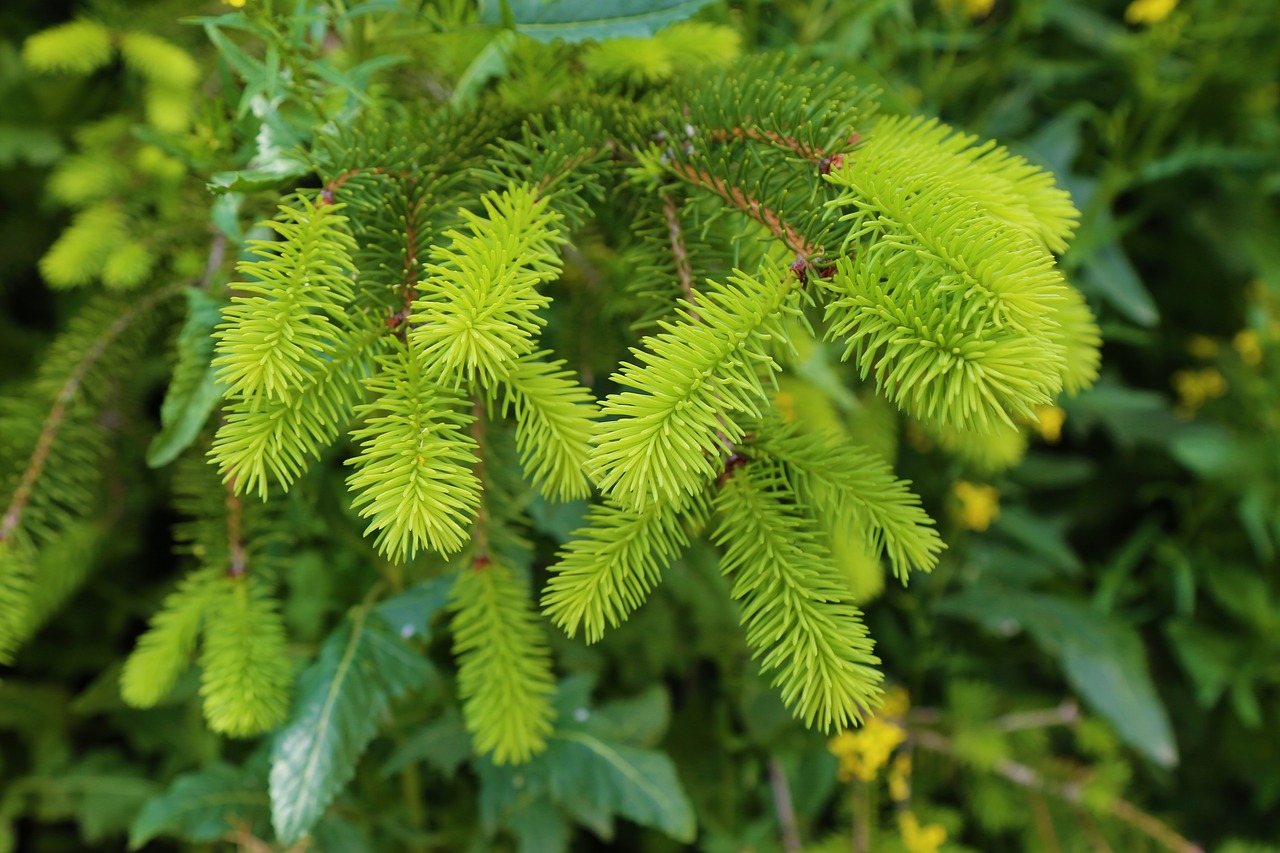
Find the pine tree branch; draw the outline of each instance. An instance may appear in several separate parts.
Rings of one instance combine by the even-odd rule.
[[[241,501],[235,490],[234,475],[225,482],[226,497],[228,548],[230,554],[228,573],[231,577],[238,577],[246,573],[248,568],[245,542],[242,533],[242,517],[243,509]]]
[[[56,396],[49,413],[44,422],[35,447],[7,509],[0,518],[0,543],[9,538],[21,523],[23,515],[71,404],[89,372],[113,342],[141,316],[158,304],[179,294],[186,285],[182,284],[156,291],[141,300],[110,325],[91,345],[69,375]]]

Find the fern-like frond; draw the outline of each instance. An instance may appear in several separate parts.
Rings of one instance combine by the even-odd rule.
[[[376,546],[392,561],[412,559],[423,546],[446,554],[462,548],[479,507],[481,484],[474,471],[476,445],[465,429],[474,418],[460,409],[463,403],[426,380],[421,364],[401,345],[391,354],[377,359],[382,370],[364,382],[376,399],[356,410],[367,418],[365,426],[353,433],[353,438],[362,443],[360,454],[347,463],[357,466],[347,483],[356,496],[353,504],[370,523],[364,534],[377,532]]]
[[[930,517],[924,512],[919,499],[909,488],[909,483],[896,477],[889,463],[876,452],[836,436],[802,432],[794,427],[780,425],[766,429],[751,444],[782,464],[788,482],[800,501],[828,524],[833,537],[855,538],[872,555],[887,554],[897,576],[905,582],[911,569],[931,571],[944,546]]]
[[[201,689],[206,720],[212,730],[235,737],[248,737],[271,730],[287,718],[294,673],[287,653],[285,629],[276,603],[261,580],[246,575],[217,578],[208,590],[201,655],[202,678]]]
[[[709,503],[700,495],[679,511],[670,503],[656,504],[640,514],[609,504],[592,506],[585,526],[575,532],[562,551],[540,600],[546,614],[572,638],[581,628],[589,644],[601,639],[607,626],[616,627],[638,608],[660,581],[662,573],[688,545],[690,532],[704,526]]]
[[[152,617],[149,626],[126,661],[121,677],[121,695],[125,702],[135,707],[146,708],[155,706],[166,696],[191,663],[206,611],[211,604],[223,571],[216,569],[204,569],[185,577]]]
[[[0,661],[9,662],[15,650],[25,637],[25,628],[29,619],[33,577],[35,572],[35,555],[29,542],[23,541],[25,537],[12,535],[0,540]]]
[[[235,296],[223,312],[224,321],[215,333],[218,343],[214,365],[219,381],[228,387],[228,396],[289,402],[297,389],[307,386],[313,372],[323,370],[332,357],[343,327],[343,309],[353,296],[352,238],[342,228],[347,219],[338,212],[341,206],[314,202],[300,195],[297,206],[280,205],[278,219],[259,223],[281,235],[279,241],[254,240],[249,242],[249,252],[261,260],[241,263],[237,269],[251,280],[236,284],[237,290],[253,295]]]
[[[559,227],[560,218],[531,187],[521,186],[481,197],[487,217],[461,210],[470,232],[445,231],[450,244],[432,247],[432,263],[427,265],[428,278],[419,285],[419,297],[413,304],[411,342],[433,380],[450,387],[477,380],[489,387],[504,375],[512,362],[535,350],[535,336],[545,321],[537,312],[551,302],[536,287],[557,277],[561,266],[556,247],[566,241]]]
[[[714,504],[721,520],[713,540],[724,547],[722,571],[734,579],[733,597],[741,602],[748,640],[764,674],[774,673],[773,683],[794,715],[825,731],[859,722],[879,701],[882,675],[859,610],[851,603],[851,593],[806,514],[796,508],[791,489],[780,467],[768,460],[753,460],[735,471],[718,493]]]
[[[550,698],[555,692],[548,642],[524,584],[511,568],[500,562],[481,563],[462,569],[452,587],[451,599],[454,652],[458,659],[458,689],[463,702],[464,719],[478,753],[490,756],[496,764],[520,763],[543,751],[553,727],[554,713]]]
[[[842,259],[831,287],[837,296],[827,307],[828,335],[847,340],[846,357],[854,355],[863,378],[873,374],[879,390],[913,416],[968,428],[984,428],[999,422],[1012,423],[1012,414],[1029,415],[1034,406],[1049,402],[1062,386],[1065,351],[1056,333],[1056,313],[1066,298],[1066,288],[1050,254],[1019,231],[984,215],[979,207],[911,164],[889,156],[877,160],[859,155],[831,174],[832,181],[848,189],[833,203],[846,211],[841,219],[851,225],[846,249],[855,257]]]
[[[590,440],[596,412],[595,400],[589,392],[575,381],[572,373],[562,369],[564,361],[549,362],[542,360],[550,353],[546,351],[518,359],[502,379],[502,415],[514,409],[517,446],[523,468],[538,485],[544,496],[554,500],[571,500],[587,496],[591,487],[584,468],[590,450]]]
[[[781,317],[798,312],[795,278],[766,265],[759,280],[739,272],[726,285],[710,281],[699,291],[696,318],[686,306],[679,323],[663,323],[664,332],[644,339],[644,350],[631,350],[640,364],[625,363],[613,381],[629,389],[609,396],[602,407],[606,417],[597,430],[589,469],[601,489],[624,507],[640,514],[663,502],[679,503],[698,493],[722,471],[725,448],[742,439],[741,416],[759,418],[765,396],[760,373],[779,369],[766,351],[773,337],[781,336]]]
[[[328,359],[311,371],[302,385],[290,392],[290,400],[230,398],[224,406],[225,421],[219,428],[209,455],[227,481],[232,482],[237,494],[256,492],[265,500],[270,482],[275,481],[287,489],[332,442],[352,415],[362,395],[361,380],[372,374],[375,358],[388,338],[380,324],[338,340]]]

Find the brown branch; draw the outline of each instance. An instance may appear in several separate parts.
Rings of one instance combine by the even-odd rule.
[[[787,780],[783,768],[775,757],[770,757],[767,764],[776,812],[782,833],[784,850],[788,853],[798,853],[802,847],[797,821]]]
[[[731,186],[723,179],[688,163],[672,162],[667,165],[675,174],[695,186],[710,190],[718,195],[732,206],[742,211],[762,224],[807,264],[823,255],[821,248],[812,246],[793,228],[782,220],[778,214],[739,188]]]
[[[693,276],[675,198],[669,194],[663,199],[663,214],[668,226],[669,237],[683,294],[691,306],[696,306],[696,295],[694,289]],[[691,308],[690,315],[695,320],[699,319],[695,309]]]
[[[823,149],[803,143],[790,136],[784,136],[776,132],[755,127],[732,127],[712,130],[707,136],[712,143],[721,143],[729,141],[750,141],[763,142],[792,152],[805,159],[818,163],[827,158]]]
[[[1204,848],[1185,838],[1154,816],[1123,800],[1116,799],[1103,808],[1109,815],[1135,828],[1176,853],[1205,853]],[[1083,793],[1080,785],[1059,783],[1045,778],[1028,766],[1008,760],[1000,760],[992,769],[998,775],[1016,784],[1043,792],[1074,804],[1083,804]],[[956,756],[954,744],[942,735],[934,731],[913,729],[909,734],[913,744],[931,751]]]
[[[8,539],[19,526],[35,486],[41,474],[72,402],[89,372],[113,342],[139,317],[158,303],[179,293],[185,285],[177,285],[157,291],[135,304],[111,324],[88,349],[61,387],[43,424],[34,449],[8,507],[0,519],[0,543]]]

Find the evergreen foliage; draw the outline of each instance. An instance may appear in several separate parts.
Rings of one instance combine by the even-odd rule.
[[[191,112],[200,69],[183,49],[151,34],[79,21],[29,40],[26,61],[40,71],[94,72],[118,54],[143,88],[147,174],[208,177],[217,234],[208,254],[179,253],[140,226],[147,209],[101,143],[63,164],[52,194],[77,212],[40,264],[50,286],[92,291],[23,400],[13,403],[14,430],[4,435],[0,495],[13,495],[0,522],[0,653],[10,654],[86,574],[39,577],[55,539],[77,531],[97,499],[106,389],[127,379],[159,336],[143,321],[187,283],[186,323],[160,318],[176,349],[149,464],[171,468],[180,551],[197,565],[160,604],[119,677],[120,696],[135,709],[165,705],[194,659],[208,729],[234,738],[274,733],[267,794],[275,837],[303,844],[344,789],[396,701],[432,686],[458,707],[476,775],[497,826],[522,839],[567,838],[569,818],[607,836],[616,814],[690,841],[694,819],[671,762],[641,738],[585,722],[587,699],[555,676],[569,643],[548,637],[544,619],[592,644],[634,618],[664,580],[713,588],[783,706],[822,733],[861,724],[882,701],[880,662],[856,601],[889,568],[901,581],[934,568],[944,547],[933,521],[875,440],[853,441],[840,418],[782,406],[787,387],[826,380],[851,411],[882,404],[882,431],[897,427],[890,404],[932,430],[996,437],[1097,378],[1100,336],[1089,307],[1056,265],[1080,217],[1047,171],[936,121],[877,117],[876,93],[845,75],[770,57],[731,63],[739,42],[726,28],[693,22],[645,44],[649,59],[608,41],[581,50],[585,80],[563,73],[568,49],[500,36],[448,77],[444,96],[394,100],[370,79],[394,80],[389,56],[365,57],[361,38],[337,67],[315,34],[367,17],[392,26],[399,15],[374,4],[356,15],[283,20],[266,7],[202,22],[224,65],[225,116]],[[177,783],[134,824],[135,844],[170,830],[205,839],[226,815],[200,798],[246,796],[246,781],[216,766]],[[442,682],[425,657],[441,587],[378,599],[424,577],[446,580],[456,680]],[[367,598],[322,642],[323,630],[362,594]],[[708,560],[718,569],[693,579],[687,565]],[[261,822],[254,793],[242,815]]]

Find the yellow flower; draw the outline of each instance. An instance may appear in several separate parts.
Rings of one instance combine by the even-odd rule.
[[[1217,355],[1219,351],[1219,345],[1217,341],[1210,337],[1202,335],[1193,335],[1188,339],[1187,346],[1187,351],[1192,355],[1201,359],[1208,359]]]
[[[1245,363],[1251,366],[1257,366],[1262,360],[1262,351],[1257,333],[1251,329],[1244,329],[1237,334],[1232,341],[1232,345]]]
[[[894,760],[888,778],[888,785],[891,798],[896,802],[900,803],[910,799],[911,756],[907,753],[899,753]]]
[[[1000,516],[999,491],[993,486],[976,484],[965,481],[958,481],[953,487],[953,492],[960,503],[960,521],[966,528],[977,531],[987,530],[992,521]]]
[[[1153,24],[1166,19],[1177,5],[1178,0],[1133,0],[1127,8],[1125,14],[1125,20],[1132,24]]]
[[[899,827],[905,848],[911,853],[936,853],[941,845],[945,842],[947,835],[945,828],[938,824],[930,824],[922,828],[914,813],[909,811],[899,813]]]
[[[1198,370],[1186,370],[1174,372],[1172,383],[1179,396],[1179,404],[1177,408],[1177,415],[1188,419],[1208,400],[1219,397],[1226,393],[1228,386],[1226,380],[1219,371],[1213,368],[1206,368]]]
[[[938,0],[938,6],[945,12],[949,12],[959,4],[968,18],[975,20],[986,17],[994,7],[994,0]]]
[[[247,0],[221,0],[225,4],[237,8],[241,8],[245,6]]]
[[[1062,408],[1052,405],[1040,405],[1035,408],[1034,412],[1036,419],[1033,423],[1034,428],[1047,443],[1055,443],[1059,441],[1061,436],[1061,430],[1066,418],[1066,413]]]
[[[828,745],[829,751],[840,759],[838,775],[841,780],[847,782],[856,778],[866,782],[873,780],[881,768],[887,764],[894,751],[906,738],[906,731],[898,722],[909,707],[909,700],[905,691],[900,688],[891,688],[886,694],[883,704],[875,716],[868,719],[862,727],[856,730],[846,730],[832,738]]]

